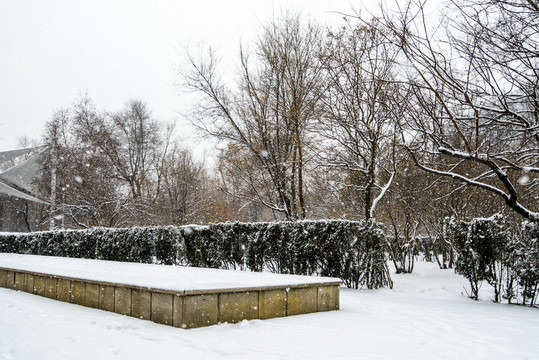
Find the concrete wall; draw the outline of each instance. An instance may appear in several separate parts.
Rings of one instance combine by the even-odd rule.
[[[276,287],[241,289],[197,290],[178,292],[155,289],[148,289],[119,284],[102,283],[81,279],[74,279],[10,269],[0,268],[0,287],[23,291],[57,300],[112,312],[182,328],[193,328],[213,325],[224,322],[235,323],[244,320],[273,318],[339,309],[339,283],[312,284],[290,287]]]

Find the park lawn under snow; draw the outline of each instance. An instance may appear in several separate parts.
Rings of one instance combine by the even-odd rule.
[[[224,324],[203,328],[184,330],[120,315],[60,302],[21,292],[0,288],[0,359],[147,359],[170,358],[213,359],[227,358],[240,359],[495,359],[539,359],[539,310],[527,307],[491,303],[487,288],[483,288],[481,301],[472,301],[462,294],[467,281],[450,270],[440,270],[435,264],[419,262],[413,274],[393,275],[395,285],[393,290],[354,290],[341,288],[341,310],[275,319],[246,321],[239,324]]]

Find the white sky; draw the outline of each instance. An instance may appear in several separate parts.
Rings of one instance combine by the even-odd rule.
[[[39,139],[45,123],[56,110],[70,106],[86,92],[99,109],[118,110],[132,97],[145,101],[156,117],[164,122],[177,120],[179,128],[189,132],[187,122],[178,114],[184,111],[179,89],[174,85],[179,80],[175,69],[181,64],[181,44],[207,43],[232,56],[236,54],[240,41],[247,42],[259,33],[260,26],[266,23],[283,9],[299,10],[313,18],[325,22],[341,23],[342,16],[333,11],[351,12],[352,7],[358,7],[362,4],[345,0],[239,0],[215,1],[207,0],[177,1],[157,0],[152,1],[132,0],[52,0],[48,1],[0,0],[0,151],[16,148],[20,139],[25,136]],[[374,6],[376,0],[370,0]]]

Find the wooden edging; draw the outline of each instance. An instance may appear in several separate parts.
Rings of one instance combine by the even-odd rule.
[[[148,288],[131,285],[89,280],[0,267],[0,287],[23,291],[57,300],[112,312],[182,328],[193,328],[213,325],[226,322],[235,323],[244,320],[265,319],[339,309],[339,290],[340,282],[329,282],[325,283],[239,288],[174,291],[164,289]]]

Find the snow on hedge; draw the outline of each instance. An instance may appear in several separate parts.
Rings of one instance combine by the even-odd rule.
[[[236,269],[256,271],[269,271],[283,274],[316,275],[341,278],[347,286],[374,288],[392,286],[386,259],[384,234],[379,224],[336,220],[323,221],[275,222],[269,223],[224,223],[205,226],[192,225],[177,227],[142,227],[115,229],[105,228],[95,228],[87,230],[72,230],[11,234],[0,234],[0,252],[133,262],[227,269]]]
[[[510,303],[514,301],[535,306],[539,293],[539,223],[525,222],[521,234],[517,234],[505,224],[505,219],[500,215],[495,215],[489,218],[476,218],[469,222],[457,221],[453,218],[446,218],[444,225],[444,236],[455,248],[458,255],[456,263],[456,271],[468,279],[470,286],[469,297],[477,299],[483,280],[493,287],[495,303],[504,300]]]

